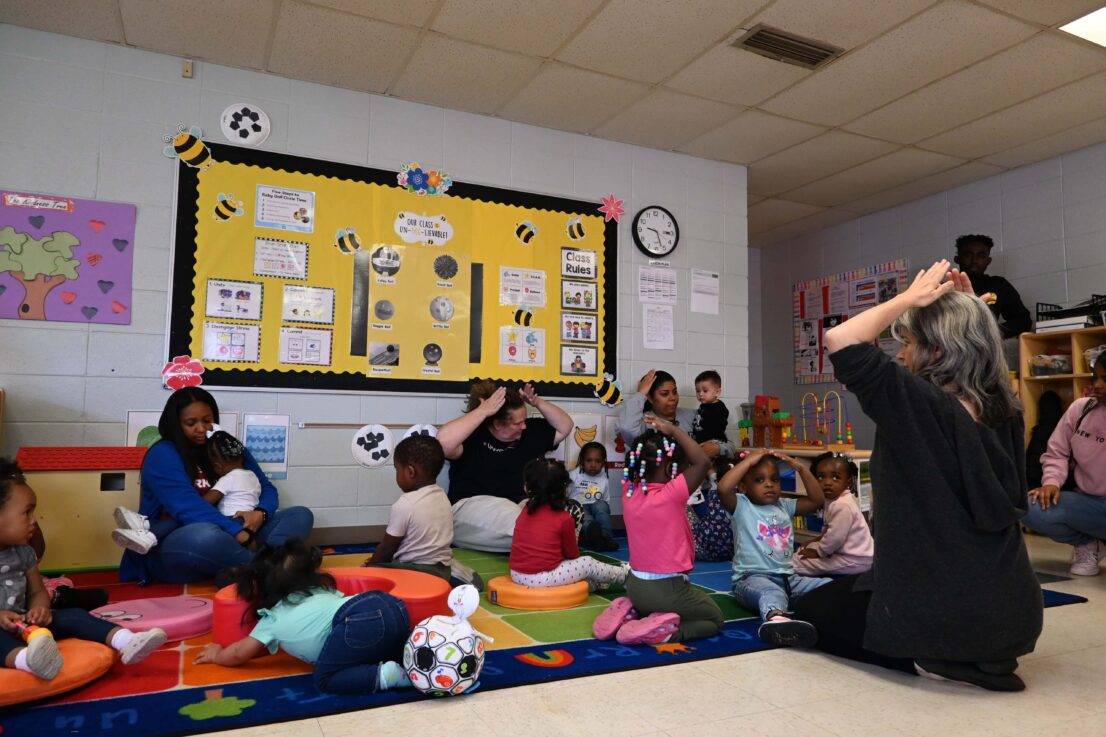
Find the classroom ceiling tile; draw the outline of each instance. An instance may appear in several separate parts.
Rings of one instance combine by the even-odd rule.
[[[0,22],[88,39],[116,42],[124,42],[123,27],[117,0],[55,0],[47,4],[40,0],[4,0],[0,5]]]
[[[658,88],[591,132],[599,136],[664,150],[675,148],[689,139],[718,126],[737,113],[739,109],[716,102],[679,94],[662,88]]]
[[[556,57],[560,61],[616,76],[654,83],[661,81],[731,34],[746,19],[766,4],[769,0],[700,0],[690,3],[679,0],[611,0],[603,9]]]
[[[1020,146],[1047,135],[1051,135],[1101,117],[1106,116],[1106,72],[1065,86],[919,143],[919,147],[965,158],[982,158],[988,155]]]
[[[393,0],[309,0],[314,4],[370,18],[403,25],[421,27],[426,23],[434,9],[438,0],[404,0],[400,3]]]
[[[726,41],[716,46],[676,74],[665,86],[681,91],[729,103],[750,106],[755,105],[809,75],[813,71],[794,65],[769,59],[744,49],[734,48]]]
[[[827,207],[842,205],[853,201],[953,167],[963,163],[961,159],[911,148],[902,148],[887,155],[857,166],[786,193],[789,200]]]
[[[904,143],[913,143],[1061,86],[1106,68],[1106,55],[1087,45],[1052,34],[1039,34],[1018,45],[930,85],[844,126],[848,130]]]
[[[1036,23],[1048,26],[1059,26],[1102,7],[1102,0],[979,0],[984,4]]]
[[[679,150],[695,155],[738,163],[750,163],[823,133],[827,129],[814,125],[771,115],[755,110],[741,113],[728,123],[682,145]]]
[[[418,49],[390,91],[399,97],[464,110],[489,114],[503,106],[538,70],[542,60],[469,43],[432,33],[423,36]]]
[[[804,234],[833,226],[859,217],[857,213],[838,208],[832,208],[823,210],[803,218],[783,224],[772,229],[758,234],[754,239],[750,239],[750,247],[762,248],[783,241],[789,240]]]
[[[270,71],[291,77],[352,89],[379,93],[384,92],[417,41],[419,31],[297,2],[284,2],[278,19],[269,64]]]
[[[750,235],[765,232],[788,222],[800,219],[821,211],[825,208],[815,206],[807,204],[776,199],[767,199],[748,207],[748,226]]]
[[[895,99],[1033,35],[1038,30],[1033,26],[961,0],[947,0],[860,48],[839,58],[761,106],[765,110],[790,117],[833,126],[844,124]]]
[[[553,2],[520,3],[515,0],[446,0],[432,24],[432,29],[455,38],[529,55],[547,57],[562,46],[602,4],[602,0],[557,0]]]
[[[1002,167],[976,162],[968,162],[957,167],[924,177],[920,177],[900,185],[848,203],[844,207],[850,210],[866,214],[925,197],[1000,173],[1006,169]]]
[[[824,42],[849,50],[883,33],[933,4],[933,0],[866,0],[861,9],[854,0],[777,0],[745,24],[748,28],[761,23],[807,38]]]
[[[584,132],[592,130],[649,93],[649,85],[627,81],[553,62],[547,62],[516,96],[497,112],[501,117],[569,131]]]
[[[856,135],[838,130],[832,130],[822,135],[791,147],[756,162],[748,167],[748,191],[770,196],[790,190],[886,154],[898,148],[896,144]]]
[[[1012,168],[1043,160],[1106,140],[1106,116],[1074,127],[986,157],[982,161],[1001,166]]]
[[[266,46],[270,35],[275,12],[275,0],[261,0],[246,7],[233,5],[221,0],[195,0],[189,3],[187,13],[179,13],[175,3],[150,3],[143,0],[120,0],[119,5],[127,44],[172,55],[215,61],[232,66],[264,69]]]

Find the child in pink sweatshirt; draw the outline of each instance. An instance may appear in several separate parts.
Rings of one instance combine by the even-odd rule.
[[[1092,366],[1092,397],[1076,400],[1066,411],[1049,440],[1046,452],[1041,456],[1042,486],[1029,491],[1029,511],[1023,522],[1026,526],[1059,542],[1074,546],[1069,570],[1073,575],[1091,576],[1099,574],[1099,561],[1106,556],[1106,482],[1106,352],[1098,356]],[[1073,473],[1075,490],[1061,491],[1070,469]]]
[[[871,568],[874,552],[874,542],[867,523],[863,517],[857,499],[851,492],[852,485],[858,474],[857,464],[849,462],[844,454],[828,452],[813,459],[811,468],[825,496],[823,533],[820,537],[802,546],[793,560],[795,573],[804,576],[820,576],[864,573]]]

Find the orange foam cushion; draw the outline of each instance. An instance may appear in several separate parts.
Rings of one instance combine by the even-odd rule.
[[[507,608],[523,610],[556,610],[573,608],[585,602],[589,594],[587,581],[580,581],[561,586],[541,588],[532,588],[519,585],[513,582],[509,576],[499,576],[489,581],[487,595],[490,602]]]
[[[103,644],[70,638],[58,641],[58,646],[64,660],[64,666],[53,680],[43,680],[32,674],[10,668],[0,668],[0,707],[44,699],[78,688],[102,676],[111,668],[115,658],[115,651]]]
[[[444,579],[425,573],[400,569],[364,567],[323,568],[336,580],[338,590],[350,596],[370,590],[384,591],[405,602],[412,625],[430,616],[451,613],[447,601],[451,588]],[[212,640],[225,647],[249,635],[256,620],[247,610],[247,603],[237,598],[236,586],[230,585],[217,592],[214,599],[214,614],[212,628]]]

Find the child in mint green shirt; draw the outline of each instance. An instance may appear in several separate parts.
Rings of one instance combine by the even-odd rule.
[[[404,602],[382,591],[369,591],[349,597],[338,591],[331,575],[318,571],[322,558],[321,553],[294,537],[282,545],[262,551],[248,563],[233,570],[239,596],[247,601],[260,619],[250,635],[225,648],[215,643],[207,645],[194,662],[234,667],[281,649],[315,667],[315,685],[321,692],[337,694],[363,694],[412,685],[398,662],[412,625]]]

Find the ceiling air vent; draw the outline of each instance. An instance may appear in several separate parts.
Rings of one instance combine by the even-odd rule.
[[[732,45],[775,60],[811,69],[821,66],[845,52],[844,50],[819,41],[803,38],[759,23],[745,34],[733,42]]]

